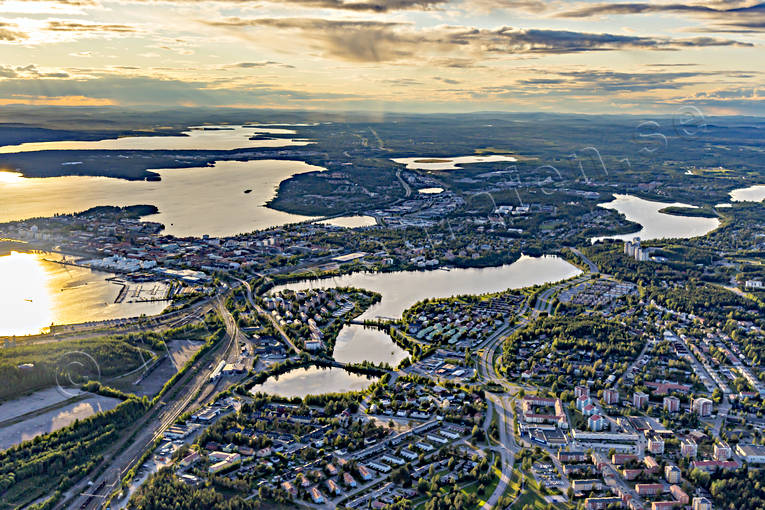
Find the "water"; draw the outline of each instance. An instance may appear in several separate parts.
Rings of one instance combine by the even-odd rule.
[[[120,403],[119,399],[97,395],[91,395],[82,401],[66,404],[59,408],[47,411],[0,429],[0,450],[5,449],[22,442],[30,440],[39,435],[46,434],[70,425],[76,420],[82,420],[95,414],[113,409]]]
[[[0,256],[0,280],[2,287],[0,294],[0,336],[39,334],[44,332],[53,324],[67,324],[158,314],[167,306],[168,302],[132,303],[113,303],[122,287],[106,280],[111,274],[92,271],[88,269],[60,264],[49,260],[61,260],[61,255],[13,252],[9,255]]]
[[[423,157],[393,158],[392,161],[406,165],[406,169],[417,169],[435,171],[459,169],[461,165],[475,163],[487,163],[506,162],[511,163],[517,161],[516,157],[500,155],[490,155],[488,156],[469,156],[447,157]]]
[[[358,215],[356,216],[347,216],[334,218],[319,222],[324,224],[347,228],[355,228],[373,226],[377,224],[377,222],[375,218],[371,216]]]
[[[734,190],[730,192],[731,200],[735,202],[762,202],[765,198],[765,185],[755,185],[748,187]]]
[[[408,308],[417,302],[427,298],[446,297],[463,294],[479,294],[502,291],[512,288],[520,288],[568,279],[579,274],[580,270],[557,256],[532,257],[523,256],[514,263],[497,267],[423,271],[405,271],[385,273],[371,273],[363,272],[316,280],[309,280],[287,284],[275,287],[273,293],[285,289],[298,290],[308,288],[354,287],[375,291],[382,295],[381,301],[371,307],[361,315],[360,319],[373,319],[379,316],[397,318]]]
[[[46,217],[58,213],[79,212],[98,205],[111,205],[120,206],[146,204],[158,206],[160,213],[143,219],[164,223],[165,233],[177,236],[225,236],[312,219],[267,208],[264,204],[275,196],[279,183],[295,174],[324,170],[299,161],[270,160],[220,161],[211,167],[156,170],[161,176],[161,182],[129,181],[104,177],[73,176],[46,178],[25,178],[16,173],[0,172],[0,194],[3,198],[0,208],[0,222],[14,221],[34,217]]]
[[[184,136],[135,136],[93,141],[68,141],[34,142],[0,147],[0,154],[41,151],[46,150],[231,150],[241,148],[281,147],[290,146],[303,146],[313,142],[302,140],[295,140],[286,138],[267,140],[249,140],[251,136],[258,134],[266,135],[271,134],[289,135],[296,132],[291,130],[262,127],[227,126],[207,126],[207,130],[200,127],[193,127],[184,132]]]
[[[640,224],[642,228],[638,232],[618,235],[597,237],[591,239],[592,242],[605,239],[630,240],[635,237],[646,240],[669,238],[690,238],[704,235],[719,227],[719,220],[715,218],[692,217],[672,215],[658,212],[669,206],[684,207],[694,207],[689,205],[680,203],[665,203],[646,200],[634,196],[616,194],[613,201],[598,205],[601,207],[615,210],[623,214],[629,220]]]
[[[395,344],[387,333],[378,329],[353,324],[343,326],[337,338],[333,354],[334,359],[342,363],[360,363],[364,361],[370,361],[377,364],[388,363],[391,367],[395,367],[408,356],[407,352]]]
[[[364,390],[378,379],[350,373],[340,368],[327,368],[309,367],[296,369],[277,377],[271,377],[262,384],[254,386],[250,391],[254,394],[259,392],[291,398],[296,397],[304,398],[308,395],[316,395],[330,393],[341,393]]]

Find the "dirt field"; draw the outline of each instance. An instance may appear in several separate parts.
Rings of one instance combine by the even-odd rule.
[[[171,357],[166,356],[160,364],[138,384],[125,384],[121,385],[121,389],[139,396],[152,396],[159,392],[167,380],[169,380],[201,347],[204,343],[199,341],[179,340],[167,341],[168,350]]]

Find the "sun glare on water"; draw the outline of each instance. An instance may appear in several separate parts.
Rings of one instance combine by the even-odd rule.
[[[17,183],[22,182],[24,178],[22,174],[17,172],[2,170],[0,170],[0,184],[13,184]]]
[[[48,284],[49,277],[38,255],[27,253],[12,252],[10,255],[0,256],[0,323],[5,334],[18,335],[34,334],[42,332],[52,323],[52,308],[51,291]]]

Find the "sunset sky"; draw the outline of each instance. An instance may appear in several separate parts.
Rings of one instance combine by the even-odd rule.
[[[99,0],[0,0],[0,104],[31,104],[227,106],[432,112],[495,110],[600,113],[670,112],[684,105],[694,105],[711,114],[765,114],[763,95],[765,3],[726,1],[682,3],[678,1],[614,2],[554,0],[284,0],[276,2],[240,0],[207,1]]]

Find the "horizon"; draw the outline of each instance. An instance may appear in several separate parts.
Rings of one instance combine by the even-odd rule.
[[[765,115],[765,102],[760,96],[763,68],[761,52],[765,4],[750,1],[638,2],[467,0],[290,0],[252,4],[228,0],[147,2],[143,0],[4,0],[0,17],[0,43],[4,48],[4,61],[0,68],[0,105],[79,106],[134,106],[143,105],[428,113],[518,112],[670,114],[680,106],[695,106],[709,115]]]

